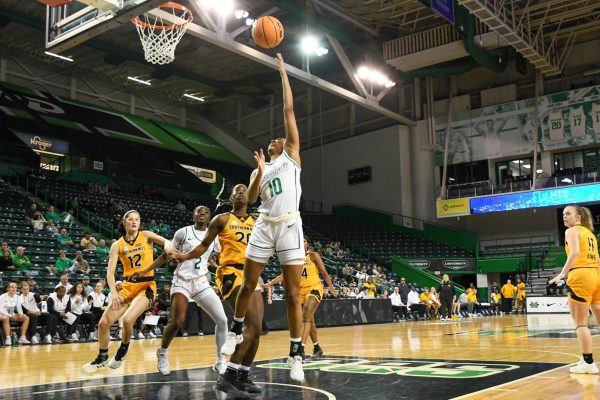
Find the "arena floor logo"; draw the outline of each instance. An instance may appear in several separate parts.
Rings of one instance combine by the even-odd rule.
[[[479,361],[461,361],[457,362],[449,361],[388,359],[384,360],[354,359],[344,358],[326,358],[318,360],[306,362],[303,367],[305,371],[317,370],[325,372],[355,374],[386,375],[397,375],[415,377],[448,378],[460,379],[469,378],[482,378],[518,369],[518,365],[511,364],[491,363]],[[288,369],[287,363],[271,362],[257,365],[261,368]]]

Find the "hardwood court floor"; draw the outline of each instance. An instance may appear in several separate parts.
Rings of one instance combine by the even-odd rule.
[[[305,365],[306,381],[302,386],[290,382],[282,359],[288,350],[288,332],[273,332],[262,339],[253,374],[265,389],[263,398],[334,399],[366,398],[373,399],[514,399],[593,399],[600,396],[600,376],[577,376],[568,374],[568,365],[579,360],[579,353],[572,323],[568,315],[530,315],[520,316],[474,318],[457,322],[413,322],[319,329],[319,340],[327,356]],[[161,339],[132,341],[128,358],[120,370],[103,369],[92,375],[85,374],[80,367],[95,357],[98,343],[0,348],[0,399],[41,398],[107,398],[214,399],[218,396],[211,390],[217,375],[208,369],[215,361],[213,336],[176,338],[169,351],[172,375],[164,378],[156,374],[156,351]],[[117,343],[111,344],[111,356],[116,351]],[[600,347],[600,337],[594,338],[595,347]],[[600,329],[593,329],[594,334],[600,336]],[[600,362],[600,351],[594,354]]]

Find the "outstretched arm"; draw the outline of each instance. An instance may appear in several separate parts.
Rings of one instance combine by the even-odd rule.
[[[260,194],[260,182],[262,178],[265,167],[265,157],[262,149],[254,152],[254,158],[257,164],[257,168],[252,172],[248,189],[248,198],[249,204],[253,204],[257,202]]]
[[[300,164],[300,140],[293,106],[293,96],[291,88],[285,67],[285,63],[280,53],[278,53],[276,59],[282,80],[283,96],[283,101],[284,123],[286,134],[286,141],[284,149],[289,156],[298,164]]]
[[[310,252],[310,257],[317,267],[318,270],[321,275],[325,280],[325,281],[330,289],[333,289],[334,286],[321,258],[319,254],[315,252],[311,253]]]
[[[182,262],[188,260],[197,258],[203,255],[214,241],[218,234],[222,231],[226,224],[228,219],[228,214],[220,214],[212,219],[208,227],[207,232],[201,243],[189,252],[182,254],[176,254],[172,257],[178,262]]]
[[[168,261],[167,253],[163,253],[162,255],[157,258],[154,262],[144,269],[139,271],[136,271],[132,273],[131,278],[136,278],[144,276],[150,271],[160,267],[165,263]]]
[[[260,286],[263,288],[268,288],[272,286],[276,285],[282,282],[283,280],[283,274],[281,274],[275,278],[267,283]]]

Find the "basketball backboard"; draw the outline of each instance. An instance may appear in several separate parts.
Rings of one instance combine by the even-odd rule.
[[[69,4],[55,7],[46,6],[46,49],[55,53],[60,53],[94,37],[124,24],[129,24],[131,18],[143,14],[165,2],[165,0],[75,0]]]

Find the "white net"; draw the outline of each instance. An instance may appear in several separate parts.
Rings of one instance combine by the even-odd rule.
[[[146,61],[155,64],[167,64],[172,62],[175,58],[175,48],[185,33],[188,25],[192,20],[192,15],[190,10],[180,4],[171,2],[168,2],[163,4],[157,9],[131,20],[135,25],[140,37],[143,47]]]

